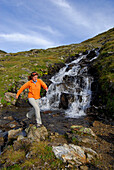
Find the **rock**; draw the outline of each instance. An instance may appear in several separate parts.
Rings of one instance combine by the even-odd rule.
[[[68,107],[74,100],[74,95],[72,94],[65,93],[61,93],[60,99],[59,108],[68,109]]]
[[[14,105],[15,105],[16,101],[16,93],[6,92],[5,95],[5,100],[10,103]]]
[[[86,166],[80,166],[80,170],[88,170],[88,167]]]
[[[18,122],[14,120],[15,121],[10,122],[7,126],[11,128],[12,129],[18,126],[19,126]]]
[[[3,146],[4,144],[5,139],[7,138],[8,132],[0,132],[0,146]]]
[[[96,55],[95,50],[94,50],[90,51],[90,52],[86,57],[86,58],[91,59],[95,57]]]
[[[24,137],[23,135],[19,135],[17,139],[17,141],[19,141],[25,138]]]
[[[82,133],[93,136],[94,137],[96,137],[95,133],[92,131],[92,129],[81,126],[77,125],[72,125],[71,128],[72,129],[76,131],[77,132]]]
[[[103,125],[102,122],[96,121],[94,121],[93,124],[94,127],[101,127]]]
[[[27,134],[27,137],[30,139],[38,141],[43,140],[45,140],[48,136],[48,132],[45,126],[42,126],[38,128],[37,129],[35,125],[32,126],[30,126],[25,130]]]
[[[98,157],[98,155],[95,151],[90,148],[81,147],[73,144],[68,144],[70,145],[65,144],[62,146],[52,146],[53,149],[52,149],[56,157],[60,159],[64,162],[66,163],[66,162],[70,164],[74,165],[74,164],[81,167],[84,164],[89,163],[87,162],[91,163],[91,161],[97,157]],[[87,167],[86,168],[87,170]]]
[[[7,117],[3,117],[3,119],[8,120],[13,120],[15,119],[11,116],[5,116]]]
[[[60,101],[59,108],[68,109],[68,102],[67,95],[64,93],[62,93],[60,97]]]
[[[0,119],[0,127],[5,129],[6,128],[8,123],[10,123],[10,120],[8,120]]]
[[[87,137],[83,138],[82,138],[81,142],[91,144],[96,144],[97,141],[90,138],[85,138]]]
[[[24,138],[20,140],[15,140],[13,146],[14,151],[16,151],[20,149],[26,148],[26,152],[28,150],[30,145],[31,145],[31,142],[28,138]]]
[[[5,117],[2,119],[0,119],[0,127],[3,129],[7,129],[5,128],[9,129],[12,129],[19,126],[19,123],[13,119],[12,117],[13,116],[8,116],[10,117]],[[12,118],[13,120],[12,122]]]
[[[20,129],[12,130],[8,131],[8,140],[13,139],[17,139],[20,134],[20,133],[22,130],[22,128],[18,128]]]
[[[84,154],[84,150],[79,146],[71,144],[67,145],[67,144],[62,145],[64,146],[53,146],[53,151],[56,157],[62,160],[64,161],[62,162],[68,162],[72,160],[76,163],[74,164],[80,165],[84,163],[86,163],[86,155]]]
[[[65,63],[69,63],[75,60],[79,57],[79,54],[75,54],[74,56],[69,56],[65,61]]]
[[[84,152],[89,154],[93,156],[98,158],[98,155],[93,149],[89,148],[83,147],[81,148],[85,151]]]
[[[65,66],[65,64],[63,63],[56,63],[53,65],[49,65],[48,70],[48,75],[52,75],[51,76],[55,75],[55,73],[57,73],[61,68]]]

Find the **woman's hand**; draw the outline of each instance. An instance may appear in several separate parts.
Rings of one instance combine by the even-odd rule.
[[[48,88],[44,89],[47,91],[48,91]]]
[[[16,99],[18,99],[18,95],[16,95]]]

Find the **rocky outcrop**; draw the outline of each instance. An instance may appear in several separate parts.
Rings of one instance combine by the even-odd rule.
[[[55,63],[54,65],[50,65],[48,68],[48,75],[51,75],[52,76],[56,74],[61,68],[65,66],[65,64],[63,63]]]
[[[48,132],[45,126],[42,126],[38,128],[34,125],[32,126],[30,126],[27,128],[25,130],[27,134],[27,136],[29,139],[37,141],[44,140],[48,137]]]
[[[94,132],[93,132],[91,128],[84,127],[79,125],[72,125],[71,127],[71,131],[70,129],[67,133],[66,131],[66,136],[69,142],[71,142],[75,144],[91,144],[89,145],[94,144],[98,141],[97,140],[96,141],[97,137]]]
[[[97,157],[98,157],[98,154],[93,150],[89,148],[82,147],[72,144],[67,145],[67,144],[62,145],[64,146],[53,146],[53,151],[56,157],[60,159],[64,162],[66,163],[67,162],[71,164],[74,162],[75,165],[79,166],[84,164],[89,163]]]

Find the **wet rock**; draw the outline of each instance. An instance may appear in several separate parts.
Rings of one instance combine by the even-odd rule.
[[[90,51],[90,52],[86,57],[86,58],[91,59],[95,57],[96,55],[95,50],[94,50]]]
[[[50,110],[46,110],[48,111],[43,111],[44,114],[48,114],[53,112]]]
[[[14,120],[15,121],[13,121],[8,124],[7,123],[7,127],[11,128],[12,129],[18,126],[19,126],[18,122]]]
[[[69,56],[65,61],[65,63],[69,63],[75,60],[79,57],[79,54],[75,54],[74,56]]]
[[[16,101],[16,93],[6,92],[5,95],[5,100],[13,105],[15,105]]]
[[[30,126],[25,130],[27,134],[27,137],[32,140],[40,141],[41,140],[45,140],[48,136],[48,132],[45,126],[42,126],[38,128],[37,129],[35,125],[31,125],[33,126]]]
[[[2,128],[6,128],[8,123],[12,122],[9,120],[0,119],[0,127]]]
[[[73,63],[71,64],[69,64],[66,70],[67,71],[69,71],[71,69],[73,69],[71,68],[77,64]]]
[[[87,55],[88,54],[88,50],[87,50],[83,52],[82,55]]]
[[[6,138],[7,138],[8,132],[0,132],[0,146],[3,146]]]
[[[22,128],[18,128],[20,129],[12,130],[8,131],[8,140],[13,139],[17,139],[20,134],[21,131],[22,133]]]
[[[64,109],[68,109],[68,103],[67,94],[63,93],[62,93],[60,97],[60,102],[59,107]]]
[[[8,116],[10,117],[5,117],[2,119],[0,119],[0,127],[5,130],[6,128],[7,130],[12,129],[16,127],[19,127],[21,125],[15,120],[14,120],[12,116]]]
[[[71,104],[74,100],[74,94],[62,93],[61,94],[60,99],[59,108],[68,109],[69,105],[71,105]]]
[[[50,65],[48,69],[48,75],[51,75],[52,76],[56,73],[63,67],[66,65],[63,63],[55,63],[54,65]]]

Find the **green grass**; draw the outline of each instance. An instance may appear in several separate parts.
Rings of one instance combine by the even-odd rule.
[[[50,146],[48,146],[48,142],[47,141],[35,142],[30,143],[28,146],[25,141],[24,146],[22,141],[20,141],[21,145],[22,146],[18,149],[14,150],[12,146],[9,146],[5,152],[0,157],[1,161],[0,161],[3,165],[4,163],[4,170],[14,169],[16,168],[17,170],[20,169],[28,169],[33,167],[33,165],[38,168],[50,169],[64,168],[65,164],[62,163],[62,161],[56,158],[52,150],[52,147]],[[29,157],[27,159],[26,154],[29,153]]]

